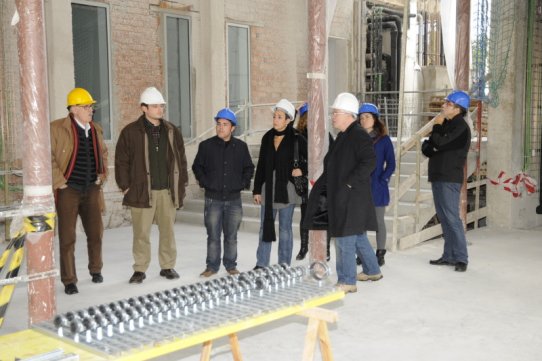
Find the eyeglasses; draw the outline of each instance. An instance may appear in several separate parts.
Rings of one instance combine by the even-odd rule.
[[[79,107],[84,109],[88,111],[89,110],[93,110],[94,108],[94,106],[92,105],[76,105]]]
[[[346,112],[332,112],[330,115],[330,117],[333,117],[339,115],[351,115],[350,113]]]

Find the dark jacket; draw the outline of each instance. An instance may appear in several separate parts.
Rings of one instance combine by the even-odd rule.
[[[389,181],[396,167],[393,145],[389,136],[385,135],[375,139],[374,148],[376,159],[376,166],[371,176],[371,188],[374,205],[378,207],[383,207],[388,205],[390,200],[389,187]]]
[[[144,123],[145,119],[143,114],[138,120],[127,125],[121,132],[116,146],[115,159],[115,177],[118,187],[123,191],[130,189],[124,196],[123,205],[139,208],[147,208],[151,207],[150,197],[151,193],[151,186],[148,147],[148,139]],[[167,120],[160,120],[167,130],[168,140],[168,147],[166,160],[168,165],[169,183],[169,188],[174,206],[178,209],[182,206],[185,195],[185,189],[188,182],[187,165],[183,138],[178,128]]]
[[[320,200],[320,196],[313,196],[312,191],[319,193],[325,187],[327,195],[328,224],[328,234],[333,237],[344,237],[363,233],[369,230],[376,230],[377,224],[375,211],[371,196],[370,177],[375,165],[375,155],[371,138],[361,127],[358,122],[353,122],[345,131],[340,133],[330,148],[324,160],[324,171],[311,192],[307,208],[305,227],[315,229],[312,220],[314,216],[314,211],[319,208],[317,204]]]
[[[254,171],[254,166],[246,143],[239,139],[232,137],[229,143],[225,142],[217,136],[215,136],[200,143],[192,168],[195,176],[200,186],[205,189],[205,196],[217,200],[231,200],[239,198],[241,190],[249,188]]]
[[[451,120],[445,120],[442,125],[436,124],[433,126],[432,133],[428,141],[428,147],[430,147],[430,152],[423,153],[430,156],[428,170],[429,182],[439,182],[463,183],[463,171],[467,155],[470,147],[471,135],[469,126],[461,115],[457,115]]]

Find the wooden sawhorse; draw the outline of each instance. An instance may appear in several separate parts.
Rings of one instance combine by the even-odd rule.
[[[305,337],[305,341],[302,361],[313,361],[317,340],[319,343],[320,349],[322,357],[322,361],[333,361],[333,356],[328,332],[327,323],[335,323],[338,318],[337,312],[321,308],[311,308],[297,313],[297,314],[308,318],[308,322],[307,331]],[[236,333],[230,333],[228,337],[234,361],[242,361],[242,357],[237,335]],[[210,358],[213,340],[207,340],[203,344],[200,361],[210,361]]]

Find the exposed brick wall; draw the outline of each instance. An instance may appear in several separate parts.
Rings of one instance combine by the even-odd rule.
[[[160,90],[164,91],[163,72],[163,56],[160,41],[160,32],[162,28],[159,14],[150,10],[150,5],[157,5],[159,1],[139,0],[110,0],[111,47],[112,57],[112,85],[114,97],[114,123],[117,129],[116,135],[127,124],[135,120],[141,113],[139,106],[139,95],[147,86],[155,86]]]

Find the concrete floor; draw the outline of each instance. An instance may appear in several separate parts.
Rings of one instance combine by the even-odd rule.
[[[542,279],[539,275],[542,263],[542,228],[531,230],[507,230],[485,228],[468,232],[470,263],[467,273],[457,273],[450,267],[430,266],[427,260],[441,256],[442,240],[434,240],[405,251],[388,253],[383,271],[384,277],[380,282],[358,284],[358,293],[347,295],[344,300],[324,306],[339,313],[339,322],[330,326],[330,336],[335,360],[440,360],[511,360],[541,360],[542,349]],[[128,280],[132,273],[131,240],[131,227],[106,230],[104,242],[104,284],[92,284],[86,268],[86,244],[79,240],[77,247],[79,294],[70,296],[64,295],[62,283],[57,282],[57,309],[59,313],[201,281],[198,275],[204,269],[206,236],[204,227],[177,224],[178,261],[176,269],[181,275],[180,281],[170,281],[160,278],[155,246],[151,266],[142,285],[129,285]],[[307,319],[293,316],[242,332],[238,335],[242,352],[245,360],[292,360],[301,359]],[[16,289],[0,335],[27,328],[27,301],[25,285],[19,284]],[[257,234],[240,233],[238,242],[240,271],[248,270],[254,266]],[[200,347],[193,347],[160,359],[165,360],[199,360]],[[211,360],[232,360],[225,339],[214,344]],[[276,261],[276,246],[274,245],[272,261]],[[157,242],[157,231],[153,230],[153,242]],[[296,236],[295,253],[300,245]],[[222,276],[226,272],[222,269],[217,276]],[[334,251],[331,266],[334,271]],[[0,361],[3,348],[0,343]]]

